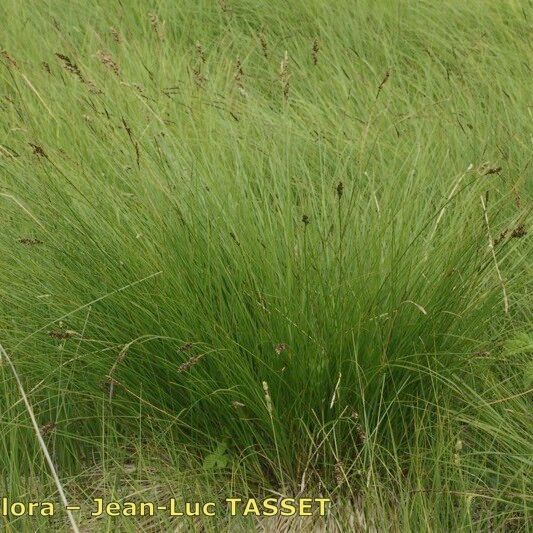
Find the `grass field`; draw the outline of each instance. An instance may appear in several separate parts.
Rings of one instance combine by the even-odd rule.
[[[0,9],[0,259],[0,496],[14,502],[53,501],[58,505],[54,517],[0,514],[5,531],[533,531],[533,335],[531,218],[533,133],[533,5],[530,0],[470,1],[272,0],[123,1],[3,0]],[[218,502],[215,517],[89,516],[94,497],[107,501]],[[231,516],[223,502],[227,498],[330,498],[325,516]],[[65,513],[64,499],[82,509]]]

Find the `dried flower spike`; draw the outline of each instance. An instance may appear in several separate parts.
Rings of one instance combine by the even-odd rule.
[[[120,44],[122,40],[121,34],[120,33],[118,29],[114,27],[110,27],[110,32],[115,42]]]
[[[97,56],[101,63],[111,70],[120,78],[120,69],[119,65],[115,62],[110,54],[102,51],[98,51]]]
[[[44,150],[40,145],[37,145],[32,143],[28,143],[31,147],[34,155],[38,155],[36,156],[41,157],[47,158],[47,155]]]
[[[259,37],[259,41],[260,43],[263,56],[268,59],[268,48],[266,38],[264,34],[260,32]]]
[[[384,77],[378,87],[377,96],[380,93],[384,86],[387,82],[390,76],[390,72],[388,69],[385,73]]]
[[[194,366],[199,363],[203,356],[203,354],[199,354],[201,355],[194,356],[180,365],[179,364],[178,371],[179,373],[183,373],[188,371],[189,370]]]
[[[290,78],[291,76],[289,68],[289,60],[288,53],[286,50],[284,57],[280,65],[280,71],[279,76],[282,87],[283,95],[286,101],[288,99],[290,88]]]
[[[313,43],[312,52],[312,60],[314,65],[316,66],[318,62],[319,42],[318,38],[315,38]]]
[[[523,224],[518,225],[513,231],[511,235],[511,237],[516,238],[521,238],[527,235],[527,229],[525,225]]]
[[[196,66],[192,68],[193,78],[196,85],[200,89],[204,87],[205,83],[207,80],[205,76],[202,73],[199,66]]]
[[[284,343],[279,343],[275,345],[275,351],[278,355],[285,351],[287,349],[287,345]]]
[[[52,330],[48,332],[48,335],[53,338],[60,340],[65,340],[73,337],[77,335],[77,332],[73,330]]]
[[[493,167],[487,166],[489,167],[484,168],[482,172],[482,175],[490,175],[499,173],[502,169],[502,167],[501,166],[497,166]]]
[[[273,409],[271,397],[269,391],[269,387],[267,382],[263,380],[262,384],[265,395],[265,399],[268,413],[272,416]]]
[[[55,52],[57,58],[61,60],[63,68],[67,71],[78,77],[81,82],[86,82],[78,66],[74,63],[73,63],[69,57],[63,54]]]
[[[164,36],[163,25],[159,20],[158,16],[154,13],[150,13],[148,14],[150,21],[151,25],[158,38],[163,41]]]
[[[4,49],[0,51],[0,55],[4,58],[7,65],[7,66],[12,67],[18,68],[18,64],[16,60],[7,52],[8,51]]]
[[[202,63],[205,63],[206,61],[205,53],[203,48],[200,42],[198,41],[196,41],[195,45],[196,51]]]
[[[53,432],[56,427],[56,424],[53,422],[49,422],[41,427],[40,430],[41,434],[43,437],[48,435],[52,432]]]
[[[18,239],[18,242],[22,244],[31,246],[36,245],[43,244],[43,241],[40,240],[35,238],[26,237],[22,237]]]
[[[237,58],[234,77],[235,81],[236,84],[239,89],[244,90],[243,80],[244,76],[244,72],[243,70],[241,61]]]

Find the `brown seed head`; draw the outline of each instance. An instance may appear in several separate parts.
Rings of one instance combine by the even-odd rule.
[[[194,356],[180,365],[178,367],[178,371],[179,373],[183,373],[188,371],[194,366],[199,363],[203,356],[203,354],[199,354],[201,355]]]
[[[22,237],[18,239],[18,242],[22,244],[31,246],[36,245],[43,244],[43,241],[40,240],[35,238],[26,237]]]
[[[53,422],[49,422],[41,427],[40,430],[41,434],[43,437],[46,436],[52,432],[53,432],[56,427],[56,424]]]
[[[97,56],[101,63],[111,70],[120,78],[120,69],[119,65],[115,62],[110,54],[102,51],[98,51]]]
[[[201,71],[200,66],[196,66],[192,68],[193,78],[196,85],[199,89],[203,88],[207,80],[207,78],[203,75]]]
[[[312,60],[314,65],[317,65],[318,59],[319,46],[319,42],[318,38],[315,38],[313,42],[312,53]]]
[[[195,46],[197,54],[203,64],[204,62],[205,64],[206,60],[205,53],[203,48],[200,42],[198,41],[196,41]]]
[[[281,61],[280,68],[279,76],[282,87],[283,95],[286,101],[288,99],[290,88],[290,80],[291,76],[289,66],[289,60],[288,53],[286,50],[283,60]]]
[[[52,330],[48,332],[48,335],[53,338],[60,340],[63,340],[71,338],[77,335],[77,332],[73,330]]]
[[[76,76],[80,81],[85,82],[85,80],[78,66],[74,63],[73,63],[69,57],[63,54],[55,52],[57,58],[61,61],[63,68],[68,72]]]
[[[502,167],[501,166],[497,166],[491,167],[492,166],[488,166],[482,169],[482,175],[490,175],[499,173],[502,169]]]
[[[388,69],[385,73],[384,77],[378,87],[378,96],[384,86],[387,82],[390,76],[390,72]]]
[[[114,27],[110,27],[110,32],[113,38],[116,43],[121,43],[122,39],[121,35],[118,29]]]
[[[287,349],[287,345],[284,343],[279,343],[274,346],[275,350],[278,355],[285,351]]]
[[[236,84],[239,89],[243,90],[244,88],[243,82],[244,74],[241,61],[237,58],[234,77]]]
[[[345,482],[344,465],[342,461],[338,461],[335,465],[335,478],[337,485],[341,485]]]
[[[28,143],[31,147],[34,155],[36,155],[39,157],[47,158],[47,155],[42,147],[39,145],[31,143]]]
[[[526,226],[523,224],[521,224],[515,228],[511,234],[512,238],[521,238],[527,235],[528,232]]]
[[[263,33],[259,33],[259,40],[261,47],[262,52],[264,57],[267,58],[268,58],[268,48],[266,38],[264,34]]]
[[[16,60],[9,54],[7,50],[4,49],[0,51],[0,55],[4,60],[8,67],[11,67],[18,68],[18,65]]]

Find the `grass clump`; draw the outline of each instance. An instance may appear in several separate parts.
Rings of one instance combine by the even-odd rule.
[[[0,9],[8,23],[2,35],[0,175],[1,235],[0,342],[17,369],[49,450],[70,497],[81,502],[97,494],[127,496],[144,490],[192,496],[327,494],[334,501],[332,513],[314,526],[344,529],[447,530],[527,529],[531,503],[531,431],[530,166],[531,8],[524,2],[469,3],[297,2],[293,4],[246,2],[145,3],[132,0],[122,4],[53,2],[25,4],[7,0]],[[2,365],[2,491],[14,497],[57,497],[9,366]],[[282,527],[264,519],[220,516],[202,525],[214,529]],[[87,528],[170,528],[176,526],[164,517],[143,524],[125,519],[86,523]],[[36,522],[20,517],[13,527],[34,527]],[[176,479],[187,480],[188,490],[177,488]]]

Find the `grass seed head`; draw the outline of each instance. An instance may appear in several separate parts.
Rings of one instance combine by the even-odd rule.
[[[100,50],[97,52],[97,56],[101,63],[114,72],[116,76],[120,77],[120,68],[118,64],[114,61],[111,55]]]
[[[521,238],[527,235],[528,232],[526,227],[525,224],[521,224],[515,228],[511,234],[512,239],[513,238]]]
[[[345,472],[344,463],[340,460],[336,462],[335,467],[335,480],[338,486],[342,485],[345,481]]]
[[[53,432],[57,425],[53,422],[48,422],[47,424],[43,425],[40,429],[41,434],[43,437],[48,435]]]
[[[284,57],[280,65],[279,77],[282,87],[283,95],[285,100],[287,100],[289,95],[290,87],[290,81],[291,75],[289,67],[289,60],[288,51],[285,51]]]
[[[272,416],[273,410],[272,401],[270,396],[268,383],[265,381],[263,381],[262,384],[263,389],[268,413]]]
[[[200,66],[194,66],[192,69],[193,78],[196,86],[200,89],[203,89],[207,80],[207,78],[202,74]]]
[[[319,41],[316,37],[313,42],[312,51],[312,60],[314,65],[316,66],[318,62],[319,45]]]
[[[259,33],[259,40],[263,56],[267,59],[268,59],[268,47],[266,39],[266,37],[263,32]]]
[[[287,345],[284,343],[279,343],[275,345],[275,351],[278,355],[285,351],[287,349]]]
[[[28,143],[32,149],[34,155],[36,155],[39,157],[47,158],[47,155],[43,148],[39,145],[32,143]]]
[[[378,87],[378,96],[384,86],[387,82],[390,76],[390,72],[391,71],[387,70],[381,82]]]
[[[336,193],[339,200],[342,196],[344,191],[344,186],[342,182],[339,182],[337,186],[336,187]]]
[[[149,13],[148,15],[150,20],[151,25],[155,33],[159,39],[159,40],[163,40],[164,38],[164,24],[161,23],[157,14],[153,13]]]
[[[204,63],[205,65],[206,59],[205,52],[200,42],[198,41],[196,41],[195,46],[197,54],[202,63]]]
[[[43,241],[40,240],[35,238],[26,237],[22,237],[18,239],[18,242],[25,245],[31,246],[43,244]]]
[[[15,60],[13,56],[11,56],[7,50],[4,49],[0,51],[0,55],[3,59],[9,68],[10,67],[18,68],[18,64],[16,60]]]
[[[241,93],[241,94],[246,95],[246,91],[245,91],[243,79],[244,79],[244,72],[243,70],[241,61],[237,58],[234,77],[234,79],[237,87]]]
[[[78,66],[73,62],[71,60],[67,55],[56,52],[55,54],[57,58],[61,61],[63,68],[68,72],[78,77],[81,82],[85,82],[85,79],[82,74]]]
[[[112,36],[114,41],[119,44],[122,42],[122,37],[119,30],[118,29],[114,27],[110,27],[110,32]]]
[[[194,366],[199,363],[203,356],[203,354],[199,354],[201,355],[194,356],[180,365],[179,364],[178,371],[179,373],[183,373],[188,371]]]
[[[48,333],[49,336],[56,339],[60,340],[64,340],[69,339],[77,335],[77,332],[73,330],[65,330],[60,329],[56,330],[50,330]]]

